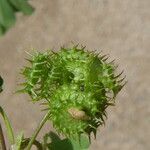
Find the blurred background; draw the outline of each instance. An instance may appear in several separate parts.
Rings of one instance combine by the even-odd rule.
[[[0,105],[3,106],[8,114],[16,132],[24,131],[25,135],[29,137],[45,113],[39,111],[43,108],[37,104],[33,104],[28,96],[23,94],[15,94],[15,91],[19,88],[17,84],[22,80],[22,76],[19,74],[20,70],[26,63],[24,58],[28,56],[25,51],[31,52],[33,48],[39,51],[43,51],[49,49],[59,50],[59,46],[68,45],[72,43],[85,45],[90,50],[102,50],[104,54],[110,54],[111,59],[116,59],[116,62],[121,70],[124,69],[128,83],[119,94],[116,100],[116,106],[114,107],[108,108],[108,118],[105,126],[99,128],[96,140],[92,139],[91,150],[150,150],[150,99],[149,101],[150,95],[150,0],[75,0],[29,0],[30,4],[35,8],[35,12],[30,16],[17,15],[17,22],[4,36],[0,37],[0,73],[4,79],[5,82],[3,91],[0,96]],[[51,123],[49,121],[41,134],[41,135],[46,132],[44,131],[53,130]]]

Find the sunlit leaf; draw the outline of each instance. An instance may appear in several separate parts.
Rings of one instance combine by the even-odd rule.
[[[32,14],[33,10],[33,7],[32,6],[28,4],[27,0],[8,0],[16,9],[23,12],[24,14],[28,15]]]
[[[89,139],[86,135],[82,135],[81,134],[80,139],[75,139],[77,140],[73,139],[70,140],[72,144],[73,148],[73,150],[88,150],[90,145],[90,143]]]
[[[33,10],[34,10],[32,6],[29,4],[27,0],[0,0],[0,36],[4,34],[7,30],[15,24],[16,20],[16,13],[19,11],[21,11],[23,14],[28,15],[32,14]]]
[[[0,24],[6,28],[6,29],[11,27],[15,22],[16,18],[15,20],[15,16],[13,10],[11,6],[8,2],[9,1],[4,0],[0,0]]]
[[[48,133],[50,134],[46,134],[46,138],[49,139],[51,139],[51,142],[47,140],[45,141],[45,145],[44,149],[47,150],[61,150],[59,149],[64,150],[88,150],[90,145],[90,143],[88,137],[84,135],[81,135],[80,138],[72,139],[66,138],[61,140],[58,135],[52,132]]]

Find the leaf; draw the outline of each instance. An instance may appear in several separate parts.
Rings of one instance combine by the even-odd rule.
[[[5,112],[1,106],[0,107],[0,114],[2,115],[6,128],[7,133],[9,140],[12,145],[16,142],[15,141],[13,130],[10,122]]]
[[[0,0],[0,23],[4,28],[8,29],[9,28],[14,24],[16,19],[15,16],[14,12],[12,8],[8,2],[6,1],[8,0]]]
[[[80,138],[75,140],[76,139],[71,139],[72,147],[73,145],[73,150],[88,150],[90,145],[89,138],[85,135],[81,135]]]
[[[18,10],[22,11],[25,15],[29,15],[32,14],[33,10],[34,10],[32,6],[28,4],[27,0],[9,0],[10,3]]]
[[[3,88],[2,90],[3,80],[1,76],[0,77],[0,92],[2,92]]]
[[[80,139],[76,138],[77,139],[70,139],[68,138],[61,140],[55,133],[51,132],[48,134],[46,134],[47,139],[49,138],[51,139],[51,143],[46,142],[45,145],[44,149],[47,150],[45,149],[52,150],[61,150],[59,149],[64,150],[88,150],[90,144],[89,140],[87,136],[83,135],[80,136]]]
[[[4,34],[5,32],[4,28],[0,23],[0,36]]]

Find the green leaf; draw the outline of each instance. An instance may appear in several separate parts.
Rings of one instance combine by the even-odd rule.
[[[3,80],[1,76],[0,77],[0,92],[2,92],[3,88],[2,90]]]
[[[43,142],[42,146],[43,144],[43,149],[46,149],[48,145],[50,142],[51,141],[59,143],[61,140],[58,135],[57,136],[54,132],[50,132],[46,134],[45,134],[43,138]]]
[[[12,8],[8,2],[7,0],[0,0],[0,24],[7,29],[9,28],[13,25],[14,25],[16,18],[15,20],[15,15]]]
[[[52,150],[61,150],[59,149],[64,150],[74,150],[71,142],[69,139],[65,139],[59,142],[55,142],[51,143],[49,149]]]
[[[4,34],[4,30],[1,24],[0,26],[0,36]]]
[[[73,150],[88,150],[90,145],[89,138],[85,135],[81,135],[80,138],[75,140],[76,139],[70,139],[71,142],[73,147]]]
[[[33,10],[34,10],[32,6],[28,4],[27,0],[9,0],[10,3],[18,10],[22,11],[25,15],[29,15],[32,14]]]
[[[45,135],[43,139],[43,149],[46,150],[61,150],[59,149],[64,150],[72,150],[72,148],[73,148],[71,143],[69,139],[67,139],[61,140],[58,135],[53,132],[50,132],[46,134]]]
[[[46,135],[46,137],[51,139],[51,144],[50,142],[45,143],[45,147],[43,148],[50,150],[61,150],[59,149],[64,150],[88,150],[90,145],[89,138],[87,136],[83,135],[82,134],[78,140],[78,138],[74,139],[70,139],[68,138],[61,140],[55,133],[51,132],[50,133]],[[47,144],[47,148],[46,146]]]
[[[0,107],[0,114],[2,115],[6,128],[7,133],[9,140],[12,145],[16,142],[15,141],[13,130],[10,122],[5,112],[1,106]]]

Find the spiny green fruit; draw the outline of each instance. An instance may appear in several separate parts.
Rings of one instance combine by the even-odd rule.
[[[27,60],[31,63],[31,67],[25,67],[22,72],[25,77],[24,89],[21,91],[27,92],[31,97],[33,101],[45,100],[51,113],[50,118],[58,132],[70,137],[75,135],[79,135],[86,132],[89,136],[92,131],[96,136],[96,131],[98,127],[103,124],[106,116],[106,108],[110,105],[114,105],[114,100],[117,94],[123,86],[123,79],[119,79],[121,74],[115,76],[115,71],[116,67],[113,62],[107,62],[106,56],[100,56],[97,54],[85,50],[85,47],[78,48],[78,45],[70,48],[62,48],[56,53],[51,51],[44,53],[37,53],[31,57],[33,58]]]

